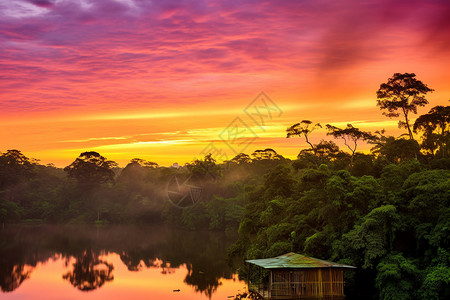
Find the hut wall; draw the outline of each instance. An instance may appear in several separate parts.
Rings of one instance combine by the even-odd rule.
[[[270,293],[271,298],[276,299],[301,298],[319,298],[332,296],[333,297],[343,297],[344,295],[343,268],[312,268],[314,269],[296,270],[272,270]]]

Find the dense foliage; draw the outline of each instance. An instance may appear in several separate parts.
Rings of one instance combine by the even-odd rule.
[[[239,231],[239,238],[230,251],[230,257],[258,258],[275,256],[292,251],[356,266],[357,270],[346,275],[350,298],[361,299],[446,299],[450,297],[450,163],[448,143],[450,132],[450,107],[436,106],[426,114],[418,117],[413,127],[415,133],[421,137],[420,143],[414,138],[410,117],[405,113],[405,122],[400,125],[406,129],[408,138],[385,136],[383,130],[374,134],[362,131],[350,124],[344,130],[327,124],[330,135],[345,141],[351,153],[344,152],[332,141],[322,141],[314,146],[307,137],[321,125],[306,119],[288,128],[287,137],[296,136],[305,138],[311,149],[303,149],[294,161],[284,158],[271,148],[255,151],[251,156],[243,153],[219,165],[211,155],[178,168],[159,167],[156,163],[133,159],[123,170],[96,152],[84,152],[70,165],[63,170],[50,165],[45,166],[27,158],[20,151],[10,150],[0,155],[0,221],[4,223],[31,220],[60,223],[106,222],[113,223],[152,223],[164,222],[192,229],[208,228],[212,230]],[[378,106],[389,111],[388,116],[399,116],[394,111],[405,106],[408,113],[416,113],[417,107],[427,104],[424,95],[431,90],[414,79],[414,74],[395,74],[395,80],[382,85],[378,94]],[[364,140],[374,145],[370,154],[356,152],[356,145]],[[391,95],[390,84],[400,91]]]

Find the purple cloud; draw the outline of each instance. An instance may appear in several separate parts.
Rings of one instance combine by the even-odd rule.
[[[52,1],[46,0],[27,0],[28,2],[40,7],[47,8],[49,8],[53,6],[54,5]]]
[[[212,1],[188,0],[153,1],[139,0],[120,1],[116,0],[72,1],[27,0],[23,1],[8,1],[0,4],[0,64],[2,68],[0,96],[6,99],[25,99],[30,96],[54,99],[51,91],[63,86],[66,90],[58,90],[58,97],[89,105],[92,101],[117,102],[125,99],[154,99],[152,95],[174,92],[172,81],[178,83],[190,82],[186,86],[199,93],[207,93],[194,85],[206,82],[195,78],[212,74],[236,74],[253,78],[255,73],[266,74],[273,72],[295,74],[300,70],[308,70],[308,74],[318,74],[335,70],[343,71],[375,61],[382,61],[400,48],[410,49],[417,47],[427,48],[442,54],[450,47],[450,2],[442,0],[427,1],[385,0],[356,1],[308,0],[302,1],[282,0]]]

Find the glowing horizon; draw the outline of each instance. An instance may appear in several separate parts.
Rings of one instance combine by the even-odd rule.
[[[236,154],[220,138],[221,133],[237,118],[243,119],[257,137],[244,151],[249,154],[257,149],[272,148],[285,157],[294,158],[307,144],[300,138],[285,139],[286,127],[305,119],[342,126],[349,123],[368,131],[386,128],[387,134],[398,135],[404,131],[397,129],[397,120],[384,117],[376,106],[376,89],[395,73],[413,72],[435,92],[428,96],[429,105],[418,110],[421,115],[436,105],[447,105],[450,98],[450,75],[447,70],[450,60],[448,49],[450,45],[450,2],[441,0],[425,1],[330,1],[250,0],[242,2],[194,0],[185,1],[99,0],[19,0],[0,3],[0,65],[3,71],[0,77],[0,152],[16,148],[28,156],[62,167],[68,165],[83,151],[94,150],[124,166],[131,158],[139,157],[166,166],[185,163],[201,157],[204,150],[212,141],[225,150],[230,158]],[[243,111],[263,90],[283,113],[269,120],[262,130]],[[323,130],[313,134],[313,142],[328,138]]]

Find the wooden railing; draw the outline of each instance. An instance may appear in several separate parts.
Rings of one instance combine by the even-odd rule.
[[[259,284],[249,283],[248,285],[249,291],[252,291],[257,293],[264,298],[268,299],[270,297],[269,288],[268,284]]]
[[[344,287],[343,274],[342,270],[336,269],[317,269],[305,271],[274,271],[270,278],[267,282],[259,283],[249,283],[249,289],[257,293],[266,299],[344,299]]]
[[[292,282],[288,283],[284,282],[276,282],[272,284],[270,291],[271,298],[274,299],[287,297],[294,298],[308,298],[315,297],[319,298],[325,296],[344,296],[343,289],[344,282]]]

